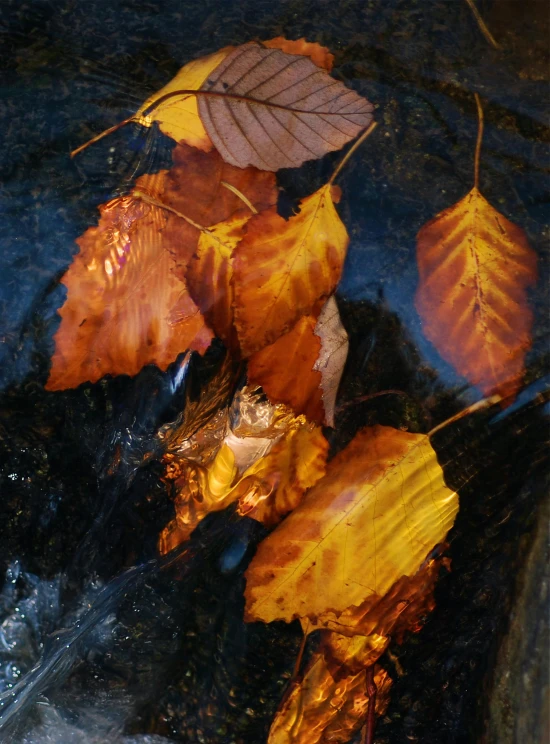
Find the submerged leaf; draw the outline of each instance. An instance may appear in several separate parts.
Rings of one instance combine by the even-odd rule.
[[[160,234],[167,220],[163,211],[130,197],[116,198],[100,208],[101,217],[98,226],[89,229],[77,240],[80,250],[62,280],[68,291],[67,298],[59,313],[63,319],[55,337],[55,349],[47,389],[58,390],[77,386],[85,381],[95,382],[107,374],[136,375],[145,364],[155,364],[163,370],[184,350],[193,349],[203,353],[210,344],[212,336],[185,286],[173,273],[173,260],[163,247]],[[152,184],[151,177],[142,177],[137,184]]]
[[[487,395],[492,393],[511,394],[517,390],[523,374],[525,353],[529,349],[532,314],[527,304],[526,290],[537,278],[536,255],[529,245],[525,233],[491,206],[475,187],[467,196],[435,217],[420,230],[417,240],[417,252],[420,281],[416,296],[416,306],[423,322],[423,331],[439,352],[462,375]]]
[[[307,160],[319,158],[331,151],[340,149],[369,125],[372,120],[373,105],[318,67],[307,57],[267,48],[252,42],[236,48],[211,72],[202,87],[203,95],[199,95],[198,106],[201,119],[212,141],[225,161],[242,168],[252,165],[264,170],[276,171],[282,168],[299,166]]]
[[[261,385],[271,402],[286,404],[298,414],[304,414],[309,420],[330,426],[334,426],[334,410],[337,391],[348,351],[348,336],[341,323],[335,299],[331,297],[324,305],[317,320],[315,315],[302,317],[291,331],[280,337],[277,341],[252,355],[248,364],[248,377],[251,382]]]
[[[443,540],[453,523],[458,507],[458,496],[446,486],[434,451],[427,435],[406,433],[389,427],[377,426],[360,431],[348,446],[329,463],[326,476],[310,490],[298,508],[262,543],[247,571],[246,604],[246,619],[268,622],[279,619],[289,622],[295,618],[314,618],[330,610],[337,613],[361,604],[372,595],[383,596],[399,578],[415,574],[431,549]]]
[[[208,76],[223,60],[233,50],[233,46],[225,48],[211,55],[190,62],[182,68],[168,84],[147,99],[132,119],[141,125],[149,127],[156,121],[162,132],[179,143],[185,143],[206,152],[210,151],[214,147],[204,128],[198,113],[197,96],[189,94],[178,96],[169,96],[174,91],[183,90],[197,90],[201,87]],[[160,102],[165,96],[169,97],[164,102]]]
[[[302,316],[310,315],[319,300],[332,294],[339,280],[349,240],[346,230],[336,211],[333,200],[333,187],[327,184],[301,202],[301,212],[286,221],[272,208],[252,217],[248,223],[246,234],[234,252],[235,322],[243,354],[247,356],[272,343],[292,328]]]

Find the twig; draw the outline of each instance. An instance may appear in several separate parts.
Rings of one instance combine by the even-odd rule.
[[[474,0],[466,0],[466,2],[470,8],[473,14],[482,33],[488,42],[493,48],[497,49],[501,48],[492,35],[484,21],[475,4]]]
[[[137,190],[133,190],[132,196],[158,208],[168,211],[174,214],[184,220],[189,224],[204,233],[212,234],[210,230],[194,221],[182,213],[152,197],[144,192]]]
[[[378,392],[357,397],[349,401],[342,403],[336,407],[336,411],[339,412],[346,409],[351,406],[379,397],[387,395],[396,395],[409,398],[411,397],[403,391],[390,389]]]
[[[503,397],[497,394],[481,400],[469,406],[446,420],[429,431],[427,435],[429,437],[433,436],[438,431],[470,414],[485,409],[502,402]]]
[[[220,181],[221,185],[233,193],[246,204],[253,214],[258,214],[258,212],[253,205],[244,194],[243,194],[234,186],[224,180]]]
[[[352,155],[365,140],[374,130],[378,124],[374,120],[348,151],[339,163],[335,169],[326,186],[332,185]]]
[[[376,720],[376,713],[375,709],[376,705],[377,691],[376,684],[374,678],[374,665],[371,665],[366,668],[366,688],[368,696],[368,704],[367,719],[363,729],[362,740],[362,744],[374,744],[374,732]]]
[[[484,128],[484,120],[483,111],[478,93],[474,94],[477,107],[478,121],[478,130],[475,153],[474,160],[474,188],[478,189],[479,183],[479,176],[480,154]]]
[[[81,152],[86,149],[91,145],[97,142],[105,137],[121,128],[134,120],[134,117],[129,117],[95,136],[85,143],[74,150],[70,153],[70,157],[73,158]]]

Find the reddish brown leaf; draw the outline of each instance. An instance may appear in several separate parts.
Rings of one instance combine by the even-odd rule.
[[[423,331],[439,352],[462,375],[488,395],[492,393],[513,394],[521,383],[525,354],[531,343],[530,334],[532,314],[527,304],[526,288],[535,283],[537,276],[536,255],[529,245],[523,231],[508,220],[488,203],[475,187],[467,196],[438,215],[421,229],[418,235],[417,252],[420,281],[416,296],[416,307],[423,321]]]
[[[207,94],[199,95],[198,105],[200,117],[209,136],[225,161],[242,168],[253,165],[263,170],[277,171],[281,168],[298,166],[307,160],[319,158],[331,151],[339,149],[366,128],[372,120],[373,105],[318,67],[307,57],[267,48],[255,43],[247,43],[231,52],[208,77],[200,90]]]
[[[305,38],[295,40],[289,40],[280,36],[267,41],[262,42],[263,46],[270,48],[276,48],[288,54],[300,55],[309,57],[316,66],[326,69],[329,73],[332,69],[335,57],[327,48],[322,46],[315,42],[307,42]]]
[[[167,220],[163,211],[130,197],[116,198],[100,208],[101,218],[97,227],[90,228],[78,241],[80,251],[62,280],[68,291],[67,299],[59,312],[63,320],[55,336],[55,349],[47,389],[56,390],[74,387],[85,381],[96,381],[107,374],[135,375],[146,364],[155,364],[164,370],[183,350],[194,349],[204,353],[213,336],[205,325],[201,313],[188,294],[185,285],[173,274],[173,260],[163,247],[160,234]],[[162,179],[162,174],[155,179],[144,177],[138,181],[139,188],[155,187],[155,195],[160,193]]]

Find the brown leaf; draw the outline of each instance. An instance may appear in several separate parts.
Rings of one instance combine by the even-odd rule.
[[[349,240],[346,230],[334,207],[332,187],[328,184],[301,202],[301,212],[286,221],[272,208],[252,217],[248,223],[246,234],[234,252],[235,321],[242,352],[247,356],[272,343],[292,328],[302,316],[310,315],[319,300],[332,294],[339,280]]]
[[[403,432],[389,427],[376,426],[360,431],[348,446],[329,463],[326,476],[309,491],[298,508],[262,542],[246,573],[246,619],[268,622],[279,619],[289,622],[295,618],[315,618],[330,610],[337,614],[362,603],[373,595],[384,596],[399,578],[415,574],[432,548],[443,540],[453,523],[458,507],[458,496],[445,485],[442,472],[428,436]]]
[[[321,372],[321,384],[325,425],[333,427],[336,397],[348,354],[349,342],[347,333],[341,322],[337,304],[334,297],[330,297],[323,307],[315,328],[315,335],[321,339],[321,348],[319,357],[314,366],[314,370]]]
[[[63,319],[55,337],[55,349],[47,389],[58,390],[77,386],[85,381],[95,382],[107,374],[136,375],[145,364],[155,364],[164,370],[183,350],[193,349],[203,353],[209,345],[213,334],[205,326],[201,313],[188,294],[185,285],[173,274],[173,260],[163,248],[160,235],[166,220],[164,212],[129,196],[115,199],[100,207],[101,218],[97,227],[89,228],[78,241],[80,251],[62,280],[68,291],[67,298],[59,313]],[[156,186],[156,195],[161,190],[161,175],[154,179],[145,176],[137,182],[141,188]]]
[[[308,42],[303,37],[297,40],[289,40],[280,36],[267,41],[263,41],[262,46],[269,48],[276,48],[288,54],[300,55],[309,57],[316,66],[326,69],[329,73],[332,69],[335,57],[327,48],[322,46],[315,42]]]
[[[224,162],[216,151],[205,153],[183,144],[176,147],[173,152],[174,165],[166,174],[162,201],[167,207],[183,214],[194,222],[204,227],[209,227],[227,220],[237,213],[251,213],[237,194],[223,184],[230,184],[248,200],[256,210],[260,211],[276,204],[278,192],[274,175],[251,168],[244,169],[236,168]],[[189,261],[195,252],[201,232],[176,214],[167,212],[163,236],[164,244],[172,253],[176,261],[180,278],[184,278]]]
[[[475,187],[467,196],[435,217],[420,230],[417,240],[417,254],[420,277],[415,303],[423,322],[423,331],[444,359],[486,395],[496,392],[506,395],[515,393],[523,377],[525,352],[529,349],[532,314],[527,304],[526,288],[535,283],[537,276],[536,255],[529,245],[523,231],[508,220],[488,203]]]
[[[319,158],[331,151],[339,149],[366,128],[372,120],[372,104],[328,75],[326,71],[318,67],[307,57],[286,53],[277,49],[268,49],[256,43],[247,43],[232,51],[209,76],[201,88],[198,104],[200,117],[210,138],[226,162],[242,168],[253,165],[263,170],[277,171],[281,168],[298,166],[307,160]]]

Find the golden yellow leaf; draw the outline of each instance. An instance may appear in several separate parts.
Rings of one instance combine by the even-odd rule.
[[[55,337],[55,348],[47,389],[58,390],[77,386],[85,381],[95,382],[107,374],[136,375],[145,364],[155,364],[164,370],[183,350],[192,349],[204,352],[210,343],[212,336],[184,284],[175,276],[173,259],[163,247],[160,235],[166,220],[164,211],[129,196],[115,199],[100,207],[101,218],[98,226],[89,229],[77,240],[80,250],[62,280],[68,291],[67,298],[59,313],[63,319]],[[152,183],[152,177],[142,177],[137,184]]]
[[[417,240],[417,253],[420,278],[415,303],[423,322],[423,331],[444,359],[486,395],[496,392],[507,395],[516,392],[523,376],[525,352],[529,349],[532,314],[527,304],[526,290],[537,278],[536,255],[529,245],[525,233],[491,206],[475,186],[463,199],[438,215],[420,229]]]
[[[337,614],[362,603],[373,595],[384,596],[399,578],[415,574],[432,548],[443,541],[454,520],[458,507],[458,496],[446,486],[436,455],[427,435],[407,433],[381,425],[361,430],[348,446],[330,462],[325,476],[307,494],[298,508],[262,542],[246,573],[246,619],[268,622],[279,619],[289,622],[295,618],[315,618],[330,610]]]
[[[268,526],[272,526],[299,504],[304,493],[324,475],[328,444],[320,428],[303,425],[299,425],[294,428],[265,455],[246,471],[239,485],[239,512],[257,520]]]
[[[197,97],[193,95],[172,96],[160,103],[161,99],[178,90],[198,90],[213,71],[234,48],[226,47],[213,54],[193,61],[185,65],[168,84],[147,99],[132,119],[143,126],[150,127],[156,120],[162,132],[177,142],[183,142],[206,152],[212,149],[213,145],[204,128],[198,112]]]
[[[375,637],[366,638],[359,636],[352,639],[342,637],[335,633],[326,633],[321,650],[313,654],[301,680],[294,684],[278,710],[268,735],[268,744],[347,744],[362,726],[368,713],[369,699],[366,688],[366,666],[373,663],[382,654]],[[375,710],[377,715],[383,715],[389,702],[391,679],[380,666],[374,668],[374,680],[377,690]],[[346,664],[347,659],[353,660],[355,668],[351,671]],[[335,663],[335,654],[340,657],[340,663]]]
[[[319,300],[332,294],[339,280],[349,240],[346,230],[336,211],[333,200],[333,187],[329,183],[302,201],[300,213],[286,221],[272,208],[252,217],[248,223],[246,234],[234,252],[235,321],[242,352],[247,356],[272,343],[292,328],[302,316],[310,315]]]

